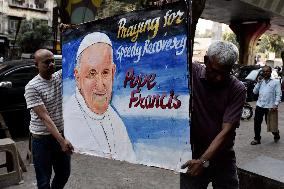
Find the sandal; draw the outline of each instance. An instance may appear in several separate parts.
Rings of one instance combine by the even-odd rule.
[[[251,143],[251,145],[255,145],[260,144],[262,143],[258,140],[253,140]]]

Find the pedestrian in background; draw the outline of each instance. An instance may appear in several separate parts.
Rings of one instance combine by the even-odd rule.
[[[62,70],[54,73],[55,70],[54,57],[53,53],[45,49],[41,49],[35,52],[35,64],[39,71],[39,74],[32,79],[25,87],[25,97],[28,109],[30,109],[31,119],[29,128],[32,135],[32,147],[33,161],[36,174],[37,186],[40,189],[63,189],[70,175],[70,155],[73,150],[72,144],[64,138],[63,131],[62,100]],[[50,186],[50,181],[53,167],[54,173],[54,177]]]
[[[271,78],[272,68],[269,66],[264,66],[262,69],[262,78],[264,79],[258,79],[258,81],[253,90],[254,94],[259,94],[258,101],[257,99],[256,105],[254,121],[254,130],[255,136],[253,141],[251,141],[251,145],[256,145],[261,143],[261,125],[263,121],[263,117],[265,116],[265,119],[267,123],[268,114],[274,115],[273,114],[277,113],[278,109],[278,105],[280,104],[281,100],[281,95],[282,95],[280,83],[279,79],[273,79]],[[274,128],[272,133],[274,136],[274,141],[277,142],[280,138],[278,127],[276,129]],[[274,119],[274,121],[269,121],[270,123],[268,124],[277,124],[272,122],[279,121]]]
[[[239,189],[235,153],[233,149],[235,137],[235,130],[239,125],[242,111],[246,96],[246,91],[245,87],[240,81],[230,74],[233,66],[237,61],[239,53],[237,48],[233,43],[222,41],[216,41],[210,45],[204,60],[206,67],[197,63],[192,63],[192,78],[193,82],[192,86],[193,98],[192,104],[191,129],[192,159],[185,163],[181,168],[188,168],[187,172],[189,176],[181,175],[181,188],[192,189],[202,189],[206,188],[211,181],[213,188],[226,189]]]

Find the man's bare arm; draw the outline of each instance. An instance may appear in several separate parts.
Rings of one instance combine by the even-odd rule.
[[[194,176],[198,175],[202,172],[203,168],[202,161],[205,160],[209,160],[213,158],[223,146],[226,141],[232,137],[232,133],[234,130],[234,126],[230,123],[223,123],[222,126],[222,131],[218,134],[204,153],[198,160],[191,160],[187,161],[183,166],[182,164],[182,168],[184,168],[188,167],[188,173],[189,173]]]
[[[43,122],[47,129],[51,134],[59,143],[60,144],[63,151],[65,152],[69,151],[73,151],[73,147],[71,143],[67,140],[63,138],[63,137],[59,132],[56,126],[50,117],[46,108],[44,105],[38,105],[40,106],[33,107],[34,112],[38,115]]]
[[[225,142],[232,137],[232,132],[234,131],[235,127],[230,123],[223,123],[222,126],[222,130],[215,138],[211,143],[210,145],[201,157],[201,159],[208,160],[212,159],[214,156],[222,147]]]

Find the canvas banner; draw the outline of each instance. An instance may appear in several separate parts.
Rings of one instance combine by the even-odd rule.
[[[187,32],[186,6],[178,3],[162,9],[142,10],[78,25],[75,29],[70,29],[63,33],[63,112],[66,138],[70,140],[74,147],[76,152],[86,154],[134,163],[160,167],[173,170],[180,171],[180,165],[191,159],[191,152],[189,140],[190,132],[189,102],[190,94],[188,63]]]

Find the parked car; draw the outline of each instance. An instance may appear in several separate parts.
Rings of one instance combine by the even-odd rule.
[[[26,102],[24,97],[25,87],[28,82],[35,76],[38,74],[38,71],[34,64],[34,59],[24,59],[22,60],[17,60],[4,62],[0,64],[0,111],[9,130],[13,138],[27,136],[29,132],[28,125],[29,127],[30,116],[29,112],[26,108]],[[61,59],[56,60],[56,70],[61,69]]]
[[[252,70],[256,70],[260,68],[260,66],[258,65],[249,65],[241,66],[237,64],[233,66],[232,74],[236,77],[241,81],[244,81],[247,76]]]

